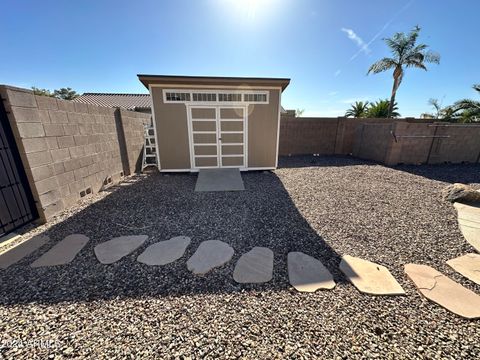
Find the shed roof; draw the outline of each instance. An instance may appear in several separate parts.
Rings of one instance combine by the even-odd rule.
[[[206,76],[194,76],[172,75],[161,75],[139,74],[137,75],[139,79],[147,88],[149,84],[187,85],[211,85],[236,86],[281,86],[283,92],[290,82],[290,78],[272,78],[250,77],[228,77]]]
[[[78,97],[73,100],[75,102],[83,103],[101,106],[110,107],[118,107],[129,110],[151,109],[151,101],[150,94],[138,94],[116,93],[85,93]]]

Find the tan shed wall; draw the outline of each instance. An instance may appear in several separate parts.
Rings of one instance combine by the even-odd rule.
[[[163,100],[162,88],[158,87],[152,87],[152,95],[155,118],[156,130],[159,144],[160,164],[161,169],[191,169],[190,160],[188,130],[188,121],[185,104],[164,103]]]
[[[279,131],[278,124],[279,120],[278,116],[279,102],[279,90],[269,90],[269,104],[253,104],[249,105],[248,125],[248,167],[276,167],[277,153],[277,132]]]

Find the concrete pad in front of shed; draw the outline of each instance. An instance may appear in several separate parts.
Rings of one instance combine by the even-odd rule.
[[[97,258],[102,264],[111,264],[119,260],[132,252],[142,245],[146,241],[148,237],[147,235],[136,235],[132,236],[124,236],[115,238],[95,246],[94,251]]]
[[[361,292],[373,295],[404,295],[405,291],[391,274],[387,268],[381,265],[362,259],[346,255],[344,255],[340,263],[340,268],[349,281]]]
[[[325,266],[317,259],[301,252],[290,252],[287,257],[289,282],[297,291],[304,292],[314,292],[319,289],[333,289],[336,285],[331,274]]]
[[[436,303],[450,311],[460,316],[470,319],[480,318],[480,296],[452,280],[446,276],[429,266],[414,264],[407,264],[405,267],[405,272],[415,285],[420,293],[428,299]]]
[[[200,169],[199,172],[195,188],[195,192],[223,191],[241,191],[245,190],[244,184],[241,176],[239,168],[223,168],[221,169]]]
[[[240,257],[235,267],[233,275],[234,280],[238,283],[262,283],[270,281],[272,279],[273,269],[273,261],[274,255],[271,249],[264,247],[254,247],[254,248]]]
[[[0,268],[5,269],[12,265],[16,263],[39,248],[45,244],[50,240],[48,236],[42,235],[38,235],[26,241],[25,241],[1,254],[0,257]]]
[[[456,271],[470,280],[480,285],[480,255],[478,254],[470,253],[463,256],[452,259],[446,262],[451,267]]]
[[[66,237],[61,241],[54,246],[48,251],[30,265],[32,267],[39,267],[50,266],[63,265],[71,262],[75,257],[89,241],[88,237],[82,234],[73,234]]]
[[[221,266],[230,261],[234,253],[234,251],[232,247],[224,242],[217,240],[209,240],[201,243],[195,253],[191,256],[187,262],[187,269],[195,274],[205,274],[214,268]]]
[[[459,227],[465,239],[480,253],[480,207],[476,206],[469,205],[457,202],[453,206],[457,209],[458,215],[458,219]]]
[[[180,258],[184,255],[186,249],[191,241],[189,237],[182,236],[178,236],[170,239],[170,240],[158,242],[148,247],[143,253],[138,256],[137,261],[149,265],[165,265],[170,263]]]

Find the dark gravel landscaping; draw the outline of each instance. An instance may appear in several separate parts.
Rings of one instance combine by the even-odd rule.
[[[153,174],[134,178],[106,192],[93,196],[48,224],[29,231],[24,238],[43,233],[51,237],[50,243],[19,263],[0,272],[0,357],[20,359],[59,357],[110,359],[119,357],[148,358],[190,357],[253,358],[437,358],[441,359],[480,358],[480,321],[467,321],[422,298],[403,272],[403,265],[412,262],[430,265],[479,294],[480,287],[462,277],[446,265],[447,260],[473,251],[458,229],[455,208],[441,199],[441,190],[450,182],[462,182],[480,185],[480,165],[401,166],[390,168],[349,158],[323,157],[282,158],[276,172],[243,173],[246,192],[194,193],[196,174]],[[377,297],[361,294],[345,280],[338,268],[342,254],[357,256],[387,266],[406,291],[408,296]],[[338,286],[333,290],[308,294],[296,292],[288,283],[287,254],[291,251],[300,251],[320,259],[334,276]],[[269,283],[257,285],[238,285],[231,276],[238,257],[255,246],[269,247],[275,254],[273,279]],[[202,277],[190,274],[185,263],[203,240],[224,240],[236,250],[232,261]],[[73,233],[83,233],[92,239],[71,264],[60,267],[32,269],[28,265],[58,241]],[[180,235],[190,236],[192,241],[183,258],[169,265],[150,267],[135,260],[148,245]],[[101,265],[95,257],[92,247],[115,236],[144,234],[150,236],[143,247],[113,265]],[[56,342],[51,349],[39,345],[11,346],[10,340],[26,341],[33,339]]]

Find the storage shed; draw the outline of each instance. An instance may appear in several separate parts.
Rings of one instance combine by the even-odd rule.
[[[277,168],[280,123],[281,95],[291,80],[284,78],[207,77],[189,76],[142,75],[138,78],[149,90],[152,100],[152,112],[157,144],[156,148],[160,171],[167,172],[197,171],[203,168],[233,167],[242,170],[260,170]]]

